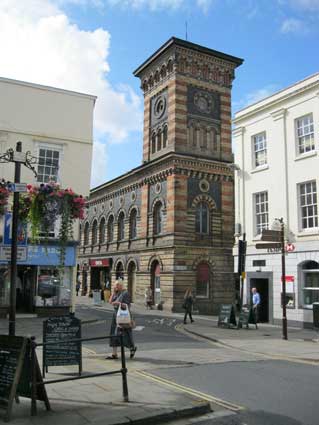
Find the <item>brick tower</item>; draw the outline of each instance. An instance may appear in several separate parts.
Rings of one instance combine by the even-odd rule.
[[[143,164],[123,175],[92,190],[88,217],[82,225],[84,230],[80,252],[80,266],[90,264],[88,279],[91,289],[103,279],[112,281],[120,276],[127,285],[134,302],[143,302],[146,287],[152,286],[155,304],[168,310],[181,311],[184,291],[191,287],[196,297],[196,307],[200,313],[217,314],[220,303],[228,303],[234,300],[233,264],[234,202],[233,172],[229,166],[233,161],[231,146],[231,88],[235,68],[242,63],[241,59],[172,37],[135,71],[134,75],[140,78],[144,97]]]

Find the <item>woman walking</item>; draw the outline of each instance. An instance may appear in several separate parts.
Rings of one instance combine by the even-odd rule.
[[[185,293],[184,298],[183,308],[185,309],[184,322],[185,325],[187,322],[187,315],[189,315],[189,317],[192,324],[194,321],[192,317],[192,311],[194,300],[192,293],[192,289],[190,288],[188,288]]]
[[[106,359],[118,359],[117,349],[121,344],[119,332],[122,332],[123,336],[123,342],[124,346],[130,349],[130,358],[133,358],[137,349],[137,348],[134,344],[133,336],[131,328],[121,328],[119,329],[116,322],[117,314],[119,307],[124,304],[129,308],[130,306],[130,296],[128,292],[124,289],[122,282],[116,281],[115,284],[114,289],[109,299],[109,303],[113,305],[114,309],[111,325],[110,334],[111,336],[110,341],[110,345],[112,348],[112,354],[107,356]]]

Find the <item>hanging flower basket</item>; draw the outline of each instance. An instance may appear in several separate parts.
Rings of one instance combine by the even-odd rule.
[[[0,217],[2,217],[5,213],[7,211],[8,201],[9,195],[10,193],[6,186],[6,182],[2,181],[0,183]]]
[[[33,243],[38,242],[40,237],[44,239],[44,241],[48,242],[49,233],[53,231],[57,220],[60,219],[59,236],[58,236],[60,248],[60,260],[61,266],[64,262],[65,258],[66,247],[69,240],[73,239],[73,224],[76,219],[83,219],[84,215],[84,210],[86,202],[82,196],[77,194],[70,189],[61,189],[57,183],[50,182],[39,186],[27,185],[28,193],[20,197],[19,220],[30,223],[31,229],[31,239]]]

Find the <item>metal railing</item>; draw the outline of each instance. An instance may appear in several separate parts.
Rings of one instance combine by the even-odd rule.
[[[84,342],[98,340],[109,339],[113,336],[107,336],[87,338],[72,339],[67,341],[57,341],[38,343],[35,341],[35,337],[31,337],[31,371],[32,375],[31,380],[31,415],[37,415],[37,407],[36,403],[37,399],[37,387],[41,385],[45,385],[70,381],[76,380],[93,378],[110,375],[121,374],[122,376],[122,390],[124,403],[129,401],[127,378],[127,372],[125,356],[125,351],[123,341],[123,336],[122,332],[119,336],[120,340],[121,354],[121,369],[114,370],[106,372],[93,373],[86,375],[82,375],[73,377],[57,379],[43,380],[42,382],[38,382],[36,349],[39,347],[44,347],[48,345],[55,345],[78,342]]]

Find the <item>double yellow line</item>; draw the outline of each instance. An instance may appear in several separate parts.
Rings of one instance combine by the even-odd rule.
[[[244,407],[233,403],[228,402],[219,398],[213,396],[193,389],[176,383],[163,378],[157,376],[145,371],[139,370],[135,370],[134,373],[138,375],[163,385],[188,394],[193,396],[203,401],[211,402],[216,404],[226,409],[236,412],[244,410]]]

